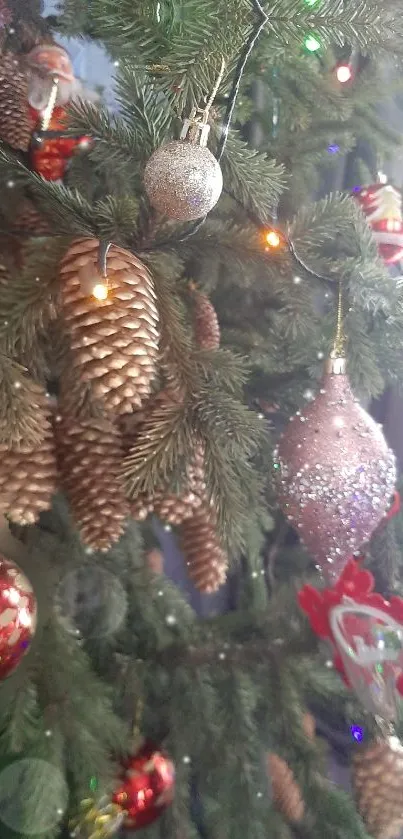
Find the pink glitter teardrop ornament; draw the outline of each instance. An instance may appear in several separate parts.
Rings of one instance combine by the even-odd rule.
[[[290,422],[279,442],[274,465],[279,475],[279,503],[288,518],[296,527],[303,543],[330,582],[337,580],[350,557],[367,541],[389,507],[396,479],[395,459],[385,440],[381,428],[360,405],[353,395],[345,369],[345,359],[335,358],[328,361],[320,391],[314,400]]]

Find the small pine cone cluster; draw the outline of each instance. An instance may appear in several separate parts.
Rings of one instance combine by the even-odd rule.
[[[29,147],[33,127],[28,108],[28,83],[26,74],[22,69],[16,56],[9,51],[0,56],[0,138],[16,150],[26,152]]]
[[[114,415],[129,414],[150,396],[152,382],[155,376],[158,353],[158,314],[152,278],[145,266],[132,254],[116,246],[110,248],[107,259],[107,294],[105,299],[96,298],[92,293],[92,288],[101,282],[98,267],[99,242],[94,239],[82,239],[73,243],[63,260],[61,266],[62,311],[70,337],[72,365],[81,381],[91,383],[94,396],[100,400],[104,409]]]
[[[57,472],[52,431],[50,423],[46,420],[44,424],[44,436],[39,445],[32,447],[22,444],[17,449],[9,449],[4,446],[0,446],[1,471],[0,476],[0,507],[3,513],[7,514],[11,521],[20,525],[30,525],[37,521],[40,513],[50,508],[57,485]]]
[[[34,450],[21,444],[17,453],[2,449],[5,479],[0,479],[0,503],[14,521],[24,524],[35,521],[40,511],[48,507],[56,485],[56,458],[61,486],[67,496],[83,542],[93,550],[106,551],[121,537],[128,514],[141,521],[154,511],[165,523],[182,526],[182,542],[190,577],[201,592],[213,592],[225,581],[228,558],[218,542],[216,516],[212,505],[208,503],[204,471],[204,449],[200,442],[195,443],[194,456],[186,471],[183,492],[173,493],[163,484],[150,498],[145,492],[128,502],[125,496],[123,481],[127,480],[130,490],[130,478],[154,452],[156,438],[163,441],[177,421],[181,421],[183,390],[175,377],[150,401],[150,395],[158,365],[158,313],[152,279],[147,269],[134,255],[115,246],[110,247],[106,256],[106,282],[99,271],[100,243],[94,239],[81,239],[73,242],[61,264],[61,308],[70,350],[70,370],[62,369],[60,380],[59,414],[54,418],[53,429],[46,427],[41,445]],[[194,292],[195,341],[202,349],[213,349],[219,346],[219,328],[215,311],[204,294]],[[93,287],[102,285],[101,294],[96,294]],[[86,410],[87,391],[91,410]],[[122,469],[123,449],[127,452]],[[56,457],[53,452],[53,440],[56,444]],[[74,402],[78,396],[79,410]]]
[[[272,788],[273,803],[286,820],[292,824],[298,824],[304,818],[305,810],[305,805],[301,790],[296,780],[292,770],[285,760],[275,753],[269,753],[267,757],[267,769]],[[305,712],[302,721],[302,726],[308,739],[313,740],[315,736],[315,721],[313,717],[309,712]]]
[[[181,529],[181,545],[185,558],[188,574],[197,589],[203,593],[213,593],[225,582],[228,565],[228,558],[219,541],[217,533],[217,525],[213,507],[205,501],[194,511],[192,516],[183,523]]]
[[[397,737],[390,737],[385,739],[377,739],[366,746],[359,748],[353,758],[352,774],[354,791],[357,807],[369,833],[375,839],[396,839],[400,837],[403,826],[403,747]]]
[[[125,520],[129,514],[129,509],[119,475],[119,466],[122,456],[120,435],[115,425],[107,419],[97,420],[93,419],[79,420],[66,413],[57,416],[55,422],[55,431],[60,475],[63,488],[70,503],[73,516],[78,526],[82,540],[89,548],[99,551],[107,551],[123,534]]]

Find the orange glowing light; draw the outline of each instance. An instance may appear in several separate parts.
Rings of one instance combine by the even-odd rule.
[[[93,287],[92,294],[97,301],[103,301],[107,299],[108,295],[108,285],[105,283],[98,283]]]
[[[272,248],[278,248],[281,242],[281,238],[279,234],[274,230],[272,230],[267,233],[266,232],[265,238],[268,245]]]

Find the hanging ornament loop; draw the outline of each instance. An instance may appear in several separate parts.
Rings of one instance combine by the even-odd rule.
[[[344,358],[346,337],[344,332],[343,315],[343,297],[342,284],[339,280],[338,289],[338,296],[337,319],[336,333],[333,351],[334,355],[339,358]]]
[[[337,311],[336,332],[333,347],[330,357],[327,362],[325,368],[325,373],[332,375],[345,375],[346,371],[346,361],[345,357],[346,339],[343,320],[343,291],[341,281],[339,281],[338,290],[338,300]]]
[[[203,121],[207,122],[211,108],[217,95],[220,86],[225,72],[226,63],[223,57],[222,57],[220,70],[215,83],[212,91],[209,98],[203,111]]]
[[[180,136],[180,140],[187,140],[203,147],[207,146],[208,136],[210,131],[210,127],[208,123],[210,112],[222,80],[226,66],[224,58],[222,58],[220,70],[212,91],[204,108],[199,108],[193,107],[188,118],[185,119]]]

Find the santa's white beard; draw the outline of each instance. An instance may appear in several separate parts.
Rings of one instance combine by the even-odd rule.
[[[50,75],[45,77],[38,74],[33,74],[30,80],[28,88],[28,100],[30,105],[37,111],[42,112],[48,105],[52,89],[53,81],[53,76]],[[65,105],[69,102],[73,95],[75,86],[75,80],[71,81],[67,81],[59,77],[57,95],[55,105],[60,106]]]

